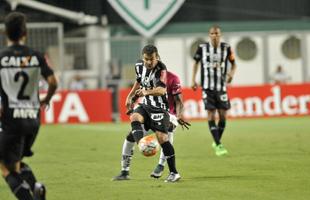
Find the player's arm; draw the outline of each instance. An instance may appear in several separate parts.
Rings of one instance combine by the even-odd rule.
[[[140,87],[140,83],[137,81],[136,80],[134,84],[131,89],[131,90],[127,96],[126,100],[125,105],[127,109],[127,113],[130,113],[128,112],[132,111],[134,102],[139,98],[136,96],[136,92]]]
[[[195,91],[197,89],[198,85],[196,81],[196,76],[198,69],[199,65],[202,55],[202,48],[199,46],[193,58],[194,58],[195,61],[192,68],[192,75],[191,88]]]
[[[198,70],[199,62],[195,62],[193,65],[192,72],[192,77],[191,88],[195,91],[197,89],[198,85],[196,81],[196,75]]]
[[[136,91],[136,95],[140,97],[146,96],[149,95],[156,96],[160,96],[165,95],[167,91],[166,87],[167,79],[167,70],[165,69],[163,70],[161,70],[154,87],[151,89],[140,89]]]
[[[44,98],[40,100],[40,105],[44,107],[49,105],[49,103],[56,90],[58,86],[58,83],[53,71],[49,65],[46,58],[44,56],[40,55],[39,58],[40,62],[41,74],[44,78],[46,81],[48,85],[47,93],[45,97]]]
[[[185,126],[186,129],[189,129],[189,125],[190,127],[191,125],[189,122],[185,121],[183,114],[184,112],[184,106],[182,97],[181,93],[177,94],[173,96],[174,97],[174,101],[176,106],[176,116],[178,120],[178,122],[182,127],[183,130]]]
[[[137,90],[136,95],[140,97],[149,95],[156,96],[161,96],[166,94],[166,89],[167,88],[163,87],[157,86],[159,87],[156,87],[152,89],[144,90],[146,89],[141,89]]]
[[[230,83],[231,83],[235,74],[237,66],[236,66],[234,53],[233,52],[230,47],[229,49],[229,53],[228,57],[229,55],[228,59],[231,64],[231,69],[227,74],[227,82]]]
[[[58,85],[56,78],[54,74],[50,75],[46,78],[46,79],[48,86],[48,88],[46,96],[41,100],[40,101],[41,106],[45,106],[50,104],[49,103],[52,97],[55,93],[56,89],[57,89]]]

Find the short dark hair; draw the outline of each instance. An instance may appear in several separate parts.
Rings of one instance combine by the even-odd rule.
[[[8,38],[13,41],[17,41],[27,34],[26,23],[26,17],[23,13],[17,12],[10,12],[5,18],[5,31]]]
[[[154,53],[156,53],[156,55],[158,55],[158,51],[156,47],[153,45],[149,44],[145,46],[144,47],[142,50],[142,54],[145,54],[150,55]]]
[[[209,31],[210,33],[211,29],[219,29],[221,32],[221,27],[219,25],[215,24],[213,25],[209,28]]]

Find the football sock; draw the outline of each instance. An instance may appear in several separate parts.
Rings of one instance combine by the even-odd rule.
[[[218,129],[219,135],[219,139],[221,139],[224,131],[225,129],[226,124],[226,120],[220,120],[218,123]]]
[[[122,156],[121,165],[122,171],[129,171],[130,167],[130,163],[132,158],[134,145],[136,143],[132,142],[131,142],[126,139],[125,140],[123,144],[122,152]]]
[[[160,158],[159,159],[159,163],[157,163],[163,166],[165,166],[166,159],[162,149],[161,148]],[[173,132],[168,132],[168,137],[171,144],[173,144]]]
[[[141,123],[138,121],[133,121],[132,123],[131,121],[132,133],[132,134],[136,143],[138,143],[143,136],[143,129]]]
[[[174,149],[170,142],[168,141],[161,144],[161,146],[167,161],[170,173],[171,172],[178,173],[176,169],[175,158],[175,154]]]
[[[218,128],[216,125],[215,121],[213,120],[209,121],[208,122],[210,131],[213,137],[214,141],[216,144],[217,145],[221,144],[220,143],[220,140]]]
[[[30,191],[30,187],[28,183],[22,179],[18,173],[16,172],[11,172],[5,179],[11,190],[17,198],[19,200],[33,200],[33,198]]]
[[[34,191],[34,187],[36,182],[37,182],[35,177],[31,169],[26,163],[22,162],[21,161],[20,177],[28,183],[31,189],[31,191]]]
[[[130,132],[132,131],[130,131],[127,136],[126,139],[127,141],[132,142],[133,142],[134,144],[135,140],[132,133]]]

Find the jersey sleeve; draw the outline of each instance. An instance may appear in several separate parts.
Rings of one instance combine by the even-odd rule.
[[[138,83],[141,83],[142,73],[141,73],[143,65],[143,61],[142,60],[138,60],[135,65],[136,80]]]
[[[48,63],[46,59],[43,55],[39,54],[39,58],[41,71],[41,75],[46,79],[47,79],[47,77],[54,74],[53,70],[51,68]]]
[[[199,62],[201,60],[202,56],[202,48],[203,47],[199,46],[198,47],[195,54],[194,53],[193,59],[197,62]]]

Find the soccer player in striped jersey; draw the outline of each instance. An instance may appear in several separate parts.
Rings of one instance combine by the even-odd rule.
[[[173,139],[174,135],[173,134],[179,123],[183,128],[189,129],[190,123],[184,120],[183,115],[184,108],[182,96],[182,89],[179,78],[177,75],[167,70],[167,92],[169,105],[170,123],[168,130],[168,137],[170,142],[173,143]],[[129,172],[130,164],[133,154],[133,150],[135,142],[127,137],[123,143],[122,154],[122,159],[121,163],[122,171],[128,171],[122,173],[114,178],[116,180],[129,180]],[[166,158],[162,150],[161,151],[160,156],[158,164],[153,171],[150,176],[156,178],[160,178],[162,175],[166,161]],[[145,129],[145,134],[149,133]],[[132,101],[134,102],[137,100],[135,99]]]
[[[227,93],[227,83],[231,83],[235,73],[236,69],[235,59],[234,54],[229,44],[221,41],[221,30],[219,26],[215,25],[209,29],[209,37],[210,41],[199,45],[194,57],[195,62],[193,66],[192,81],[191,89],[196,90],[198,85],[195,79],[198,69],[199,62],[201,65],[201,76],[202,96],[205,108],[208,112],[208,118],[209,128],[214,140],[212,146],[214,149],[217,156],[227,155],[228,151],[224,147],[221,141],[226,124],[226,114],[230,107],[230,102]],[[219,119],[218,123],[216,123],[216,113],[218,111]],[[228,64],[230,63],[231,65],[230,70]]]
[[[34,174],[31,169],[22,159],[33,155],[31,148],[36,138],[40,125],[40,107],[44,107],[48,105],[57,87],[57,82],[53,72],[48,65],[42,54],[26,46],[25,43],[27,33],[26,24],[26,18],[24,14],[17,12],[11,12],[5,19],[5,30],[8,41],[8,46],[0,51],[0,74],[1,116],[2,130],[0,133],[0,169],[5,180],[17,199],[22,200],[45,200],[45,188],[43,184],[37,182]],[[41,74],[48,83],[48,89],[47,94],[41,101],[39,98],[39,82]]]
[[[167,73],[167,91],[169,107],[170,119],[170,125],[168,131],[169,142],[173,143],[173,134],[178,124],[180,124],[184,130],[184,128],[189,129],[190,124],[184,120],[183,114],[184,110],[184,108],[182,96],[182,89],[179,77],[175,74],[169,71]],[[154,178],[160,178],[162,175],[164,168],[166,160],[166,159],[162,150],[161,151],[160,156],[158,164],[150,176]]]
[[[132,99],[135,97],[143,97],[142,103],[136,108],[135,108],[130,116],[132,130],[128,135],[123,146],[122,169],[121,174],[113,178],[113,180],[129,180],[129,164],[126,162],[130,162],[132,155],[132,150],[134,142],[138,143],[144,134],[144,130],[150,129],[154,131],[161,146],[167,161],[170,173],[165,182],[177,182],[181,177],[176,169],[175,162],[175,156],[174,149],[168,138],[168,131],[170,117],[168,112],[167,83],[167,70],[165,65],[159,59],[158,49],[152,45],[147,45],[142,49],[143,60],[138,60],[135,66],[136,76],[136,80],[130,92],[127,97],[126,104],[127,109],[131,110],[134,102]],[[142,126],[143,123],[144,129]]]

